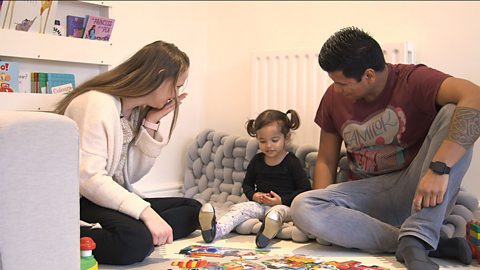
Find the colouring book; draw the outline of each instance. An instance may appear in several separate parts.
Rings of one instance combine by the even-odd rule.
[[[52,93],[54,94],[59,93],[63,93],[68,92],[73,90],[75,86],[75,78],[74,74],[56,73],[47,73],[47,93]],[[65,86],[68,85],[68,90],[65,88],[59,88],[57,87],[64,86]]]

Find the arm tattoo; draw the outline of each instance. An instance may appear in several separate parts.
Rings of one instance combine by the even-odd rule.
[[[463,107],[456,107],[452,118],[447,137],[448,140],[452,141],[457,143],[466,149],[472,146],[480,135],[480,111],[473,108]]]

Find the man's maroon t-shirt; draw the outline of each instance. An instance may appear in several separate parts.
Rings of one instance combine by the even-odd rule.
[[[315,121],[325,131],[339,134],[345,142],[349,164],[351,180],[361,179],[404,169],[409,165],[418,152],[437,113],[437,108],[435,102],[437,93],[441,84],[449,75],[423,65],[387,64],[388,70],[388,78],[384,89],[374,101],[368,102],[361,100],[354,101],[345,97],[340,92],[335,92],[333,84],[328,88],[322,99],[316,114]]]

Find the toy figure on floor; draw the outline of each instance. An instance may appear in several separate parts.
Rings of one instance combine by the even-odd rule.
[[[80,264],[80,270],[98,270],[98,262],[97,262],[92,254],[92,250],[94,250],[96,246],[96,243],[89,237],[81,237],[80,240],[80,249],[81,255]]]
[[[96,248],[93,252],[99,264],[126,265],[142,261],[151,254],[155,246],[172,243],[173,240],[187,236],[198,228],[198,215],[201,205],[198,201],[188,198],[145,198],[131,186],[151,170],[162,149],[171,137],[176,121],[180,104],[187,95],[179,93],[187,78],[190,64],[188,56],[173,44],[160,41],[155,41],[145,46],[120,65],[87,81],[65,96],[55,109],[57,113],[66,115],[77,124],[80,135],[80,219],[88,223],[100,224],[99,228],[81,226],[80,235],[91,237],[96,243]],[[167,139],[160,129],[160,120],[173,112]]]
[[[478,139],[480,128],[480,87],[467,80],[456,78],[423,65],[387,64],[380,46],[369,34],[355,27],[348,27],[337,32],[326,41],[319,54],[319,64],[334,82],[326,91],[320,103],[315,120],[321,128],[320,144],[314,173],[313,190],[301,194],[292,202],[292,218],[296,225],[306,233],[336,245],[372,252],[396,252],[396,258],[410,269],[426,270],[439,268],[427,255],[435,256],[456,259],[466,264],[471,264],[471,251],[465,238],[440,239],[440,229],[443,221],[455,202],[463,178],[470,164],[473,144]],[[341,142],[345,142],[350,171],[349,182],[334,184]]]
[[[263,219],[263,223],[255,239],[257,247],[262,248],[266,247],[272,238],[274,238],[281,228],[283,223],[291,220],[289,207],[294,197],[307,190],[311,189],[311,184],[297,157],[292,153],[287,152],[285,148],[291,137],[290,129],[296,130],[300,124],[300,120],[296,111],[290,109],[285,113],[275,110],[265,110],[256,119],[247,121],[246,126],[248,134],[258,140],[260,152],[253,157],[248,166],[242,188],[245,195],[250,201],[232,205],[228,212],[217,221],[213,206],[208,203],[202,206],[199,217],[203,240],[208,243],[229,233],[238,225],[251,218]]]

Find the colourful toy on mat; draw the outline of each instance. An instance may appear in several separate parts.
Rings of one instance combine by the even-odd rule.
[[[467,239],[472,250],[472,254],[474,259],[475,257],[480,264],[480,221],[473,220],[467,223],[466,234]]]
[[[257,249],[253,250],[249,249],[234,248],[220,247],[211,246],[195,245],[191,245],[182,249],[178,253],[197,258],[202,257],[220,257],[231,256],[238,257],[244,259],[256,259],[264,255],[269,253],[269,250],[265,250]]]
[[[189,268],[187,269],[194,268],[203,268],[207,266],[212,266],[207,260],[195,259],[191,260],[185,261],[176,261],[172,262],[171,266],[177,266],[180,268]]]
[[[81,261],[81,270],[98,270],[98,264],[96,260],[92,254],[92,250],[96,249],[96,244],[91,237],[86,237],[80,238]]]

